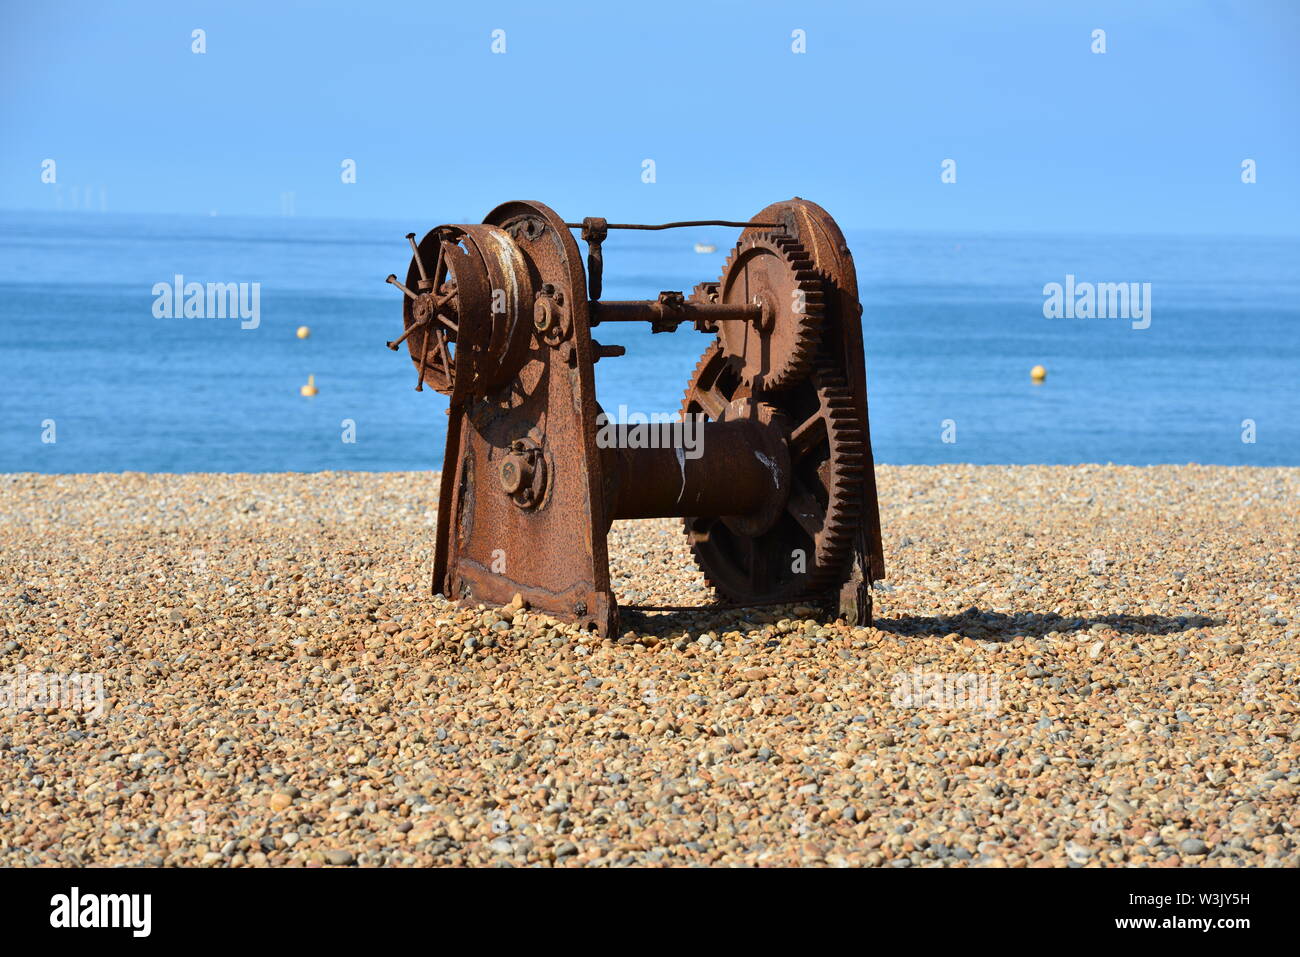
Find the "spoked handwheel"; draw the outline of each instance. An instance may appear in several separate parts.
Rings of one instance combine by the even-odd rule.
[[[414,232],[406,235],[414,253],[406,283],[415,285],[419,292],[415,292],[398,280],[395,274],[390,274],[386,281],[398,287],[404,294],[404,332],[397,339],[385,343],[394,352],[409,338],[416,337],[409,347],[418,367],[416,391],[423,391],[423,383],[428,380],[438,392],[451,395],[455,385],[455,344],[459,330],[457,319],[459,315],[458,290],[454,272],[450,267],[451,255],[448,248],[455,245],[443,237],[441,226],[428,234],[422,243],[417,245]],[[427,272],[421,250],[422,245],[427,253],[430,245],[436,249],[432,276]]]
[[[455,397],[483,393],[510,379],[524,360],[530,335],[534,284],[524,258],[508,234],[494,226],[440,226],[430,231],[417,246],[414,233],[406,235],[413,251],[405,285],[392,274],[385,280],[403,291],[403,334],[386,345],[395,352],[405,341],[418,371],[416,390],[421,392],[426,381],[438,392]],[[431,274],[425,269],[427,260],[435,263]]]
[[[804,380],[779,393],[763,394],[762,405],[771,405],[786,426],[791,482],[784,510],[762,531],[732,517],[696,517],[683,520],[693,554],[707,580],[730,600],[741,603],[791,599],[813,595],[838,585],[850,557],[860,505],[864,442],[844,379],[832,365],[817,362]],[[716,343],[705,352],[685,396],[682,414],[703,413],[714,421],[751,392],[735,362]]]

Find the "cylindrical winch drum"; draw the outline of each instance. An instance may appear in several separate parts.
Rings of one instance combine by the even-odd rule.
[[[601,449],[605,472],[618,480],[612,483],[612,519],[624,519],[709,515],[733,517],[756,531],[768,527],[784,507],[789,494],[789,460],[782,418],[762,403],[754,409],[746,399],[731,403],[717,422],[690,415],[678,423],[605,426],[615,445]],[[650,441],[659,447],[642,447]]]

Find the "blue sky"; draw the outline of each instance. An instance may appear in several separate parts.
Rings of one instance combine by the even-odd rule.
[[[618,221],[747,216],[772,201],[797,194],[822,202],[846,227],[1252,234],[1300,233],[1300,6],[1289,2],[1051,3],[766,3],[756,2],[538,3],[21,3],[5,0],[0,46],[0,208],[51,210],[75,197],[115,212],[280,215],[288,192],[296,215],[472,221],[506,198],[539,198],[571,217],[601,214]],[[56,159],[58,184],[40,182],[41,162]],[[191,53],[191,30],[206,30],[207,53]],[[1256,160],[1258,183],[1241,183],[1241,162]],[[357,161],[357,183],[339,179],[344,159]],[[1106,30],[1106,54],[1090,52],[1094,29]],[[956,160],[956,184],[939,179],[944,159]],[[492,54],[492,30],[505,30],[506,54]],[[805,30],[807,53],[790,51],[794,29]],[[641,182],[645,158],[656,162],[656,183]]]

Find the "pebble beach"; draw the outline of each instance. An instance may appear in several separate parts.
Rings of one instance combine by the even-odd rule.
[[[603,639],[520,606],[462,608],[429,594],[438,476],[426,473],[0,475],[0,865],[295,866],[1300,866],[1300,469],[1190,466],[941,466],[878,467],[888,577],[876,593],[874,625],[856,628],[807,606],[623,615],[621,633]],[[713,597],[690,560],[678,520],[617,523],[610,535],[611,575],[622,603],[706,605]]]

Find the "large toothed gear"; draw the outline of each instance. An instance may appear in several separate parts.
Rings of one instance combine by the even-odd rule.
[[[865,461],[865,441],[843,374],[831,364],[817,361],[803,381],[779,393],[762,393],[762,405],[772,405],[786,427],[791,485],[783,513],[758,535],[724,517],[685,518],[684,523],[694,558],[710,585],[734,602],[789,600],[829,593],[846,579],[861,511],[861,486]],[[704,353],[685,395],[682,413],[703,413],[715,421],[739,400],[753,397],[752,389],[739,373],[738,364],[717,342]]]
[[[811,370],[821,334],[822,318],[825,310],[823,282],[811,257],[797,241],[778,232],[755,232],[744,236],[729,256],[716,291],[716,302],[761,304],[763,317],[756,322],[729,320],[718,323],[719,340],[725,353],[737,361],[737,370],[748,386],[765,391],[784,390],[805,379]]]

